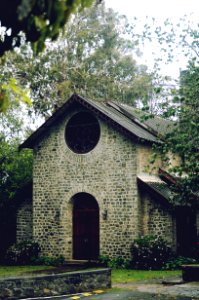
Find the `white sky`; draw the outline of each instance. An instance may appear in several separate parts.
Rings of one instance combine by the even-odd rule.
[[[105,0],[106,7],[110,7],[121,14],[126,15],[129,19],[130,22],[135,16],[141,24],[143,20],[146,24],[146,16],[153,17],[160,22],[163,21],[167,18],[171,19],[173,22],[177,21],[182,17],[186,15],[189,20],[195,23],[199,23],[199,0],[169,0],[165,1],[159,0]],[[141,49],[143,53],[141,60],[138,60],[138,63],[143,63],[147,65],[152,70],[154,62],[152,52],[159,54],[159,45],[148,44],[145,48]],[[186,58],[182,55],[183,56],[178,55],[177,59],[180,61],[167,66],[165,64],[163,67],[164,71],[163,72],[165,75],[169,75],[176,78],[179,74],[179,70],[186,68]]]
[[[105,0],[106,6],[111,7],[115,10],[130,17],[132,16],[141,17],[149,16],[153,17],[166,18],[175,18],[182,17],[183,15],[193,13],[193,18],[198,19],[199,0],[169,0],[165,1],[159,0]]]

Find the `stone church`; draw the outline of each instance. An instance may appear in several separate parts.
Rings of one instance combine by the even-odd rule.
[[[160,158],[153,164],[149,164],[153,144],[159,143],[159,137],[164,135],[169,128],[171,122],[157,117],[143,121],[140,117],[140,112],[134,108],[115,102],[97,102],[85,99],[78,95],[74,95],[61,107],[19,147],[22,148],[32,148],[34,155],[32,197],[24,192],[17,216],[17,242],[31,238],[39,243],[42,249],[42,254],[52,256],[62,255],[68,260],[80,260],[97,259],[99,255],[107,255],[111,257],[122,256],[126,258],[130,258],[130,246],[133,240],[142,235],[156,235],[164,237],[173,248],[179,250],[185,249],[187,242],[193,242],[196,235],[196,230],[199,225],[199,217],[191,212],[187,215],[184,208],[177,212],[173,210],[169,201],[170,193],[168,182],[172,180]]]

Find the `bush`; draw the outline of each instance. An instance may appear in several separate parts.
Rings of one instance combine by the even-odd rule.
[[[111,260],[108,256],[104,255],[104,257],[102,254],[100,257],[99,255],[98,262],[103,266],[108,267],[108,265]]]
[[[39,265],[56,266],[60,266],[64,264],[65,262],[65,260],[63,256],[54,257],[52,256],[42,256],[40,257],[34,258],[32,259],[32,263]]]
[[[100,256],[99,259],[99,263],[100,263],[104,266],[114,269],[128,269],[130,266],[130,261],[120,256],[116,257],[112,259],[111,259],[107,256]]]
[[[108,263],[108,267],[112,268],[113,269],[126,269],[130,268],[130,261],[123,258],[124,257],[119,256],[115,258],[114,258]]]
[[[5,256],[5,263],[11,265],[23,265],[30,264],[33,257],[38,257],[40,250],[39,244],[33,241],[25,241],[17,244],[15,244],[8,248],[8,249]]]
[[[165,265],[164,269],[167,270],[176,270],[181,269],[181,266],[185,264],[192,264],[197,263],[196,259],[187,257],[179,256],[174,258],[169,259]]]
[[[134,240],[134,241],[131,246],[131,254],[132,256],[131,267],[136,269],[149,270],[155,270],[162,269],[168,260],[169,258],[173,257],[173,253],[170,247],[168,247],[166,242],[161,238],[159,237],[149,236],[145,236],[140,238]]]

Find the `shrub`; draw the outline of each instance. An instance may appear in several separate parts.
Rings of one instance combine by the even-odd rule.
[[[65,261],[64,257],[60,255],[61,256],[56,257],[50,256],[43,256],[35,258],[32,259],[32,263],[41,265],[54,266],[60,266],[64,264],[65,262]]]
[[[15,244],[8,248],[8,249],[5,256],[5,263],[11,265],[21,265],[30,264],[33,257],[38,257],[40,250],[39,244],[33,241],[25,241],[17,244]]]
[[[131,253],[132,257],[131,266],[136,269],[151,270],[155,270],[162,269],[164,265],[165,265],[169,258],[173,257],[173,254],[171,249],[167,244],[161,237],[149,236],[145,236],[140,238],[134,240],[134,241],[131,246]]]
[[[115,258],[114,258],[108,263],[108,267],[112,268],[113,269],[126,269],[130,268],[130,261],[123,258],[124,257],[119,256]]]
[[[108,256],[104,255],[104,257],[102,254],[100,257],[99,255],[98,261],[100,264],[106,267],[107,267],[109,263],[111,260]]]
[[[104,266],[114,269],[126,269],[130,267],[130,261],[126,259],[121,256],[116,257],[112,259],[111,259],[107,256],[100,256],[99,259],[99,263],[100,263]]]
[[[179,257],[172,258],[168,260],[164,267],[165,270],[174,270],[181,269],[181,266],[185,264],[192,264],[197,263],[196,259],[188,257],[178,256]]]

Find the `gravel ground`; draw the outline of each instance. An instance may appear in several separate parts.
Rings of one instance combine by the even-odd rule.
[[[78,299],[82,300],[87,298],[89,300],[199,300],[199,282],[182,283],[181,278],[170,278],[165,285],[160,282],[162,281],[153,280],[155,281],[143,281],[139,283],[134,283],[114,284],[112,290],[106,290],[99,294],[97,294],[94,290],[89,293],[85,293],[74,295],[69,295],[61,296],[54,298],[49,297],[48,300],[57,300]],[[38,298],[38,300],[47,300],[42,298]]]
[[[169,296],[181,296],[188,297],[192,299],[199,299],[199,282],[195,282],[183,283],[182,282],[179,277],[179,279],[167,281],[167,284],[161,284],[163,283],[157,281],[151,282],[130,283],[122,284],[114,284],[113,287],[128,290],[134,291],[142,293],[147,293],[150,297],[150,294]],[[176,282],[177,284],[174,283]]]

